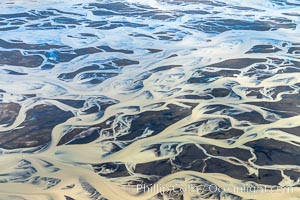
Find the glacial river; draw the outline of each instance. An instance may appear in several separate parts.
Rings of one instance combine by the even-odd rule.
[[[300,0],[118,0],[1,0],[0,5],[0,200],[172,200],[224,199],[294,200],[300,198]]]

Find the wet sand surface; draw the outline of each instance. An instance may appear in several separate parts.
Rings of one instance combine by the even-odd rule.
[[[250,199],[267,200],[282,199],[293,200],[300,199],[300,52],[300,2],[296,0],[279,1],[275,0],[252,1],[226,0],[149,0],[145,1],[131,0],[112,1],[108,0],[39,1],[5,0],[0,3],[0,200],[145,200]],[[290,190],[273,191],[280,187]]]

